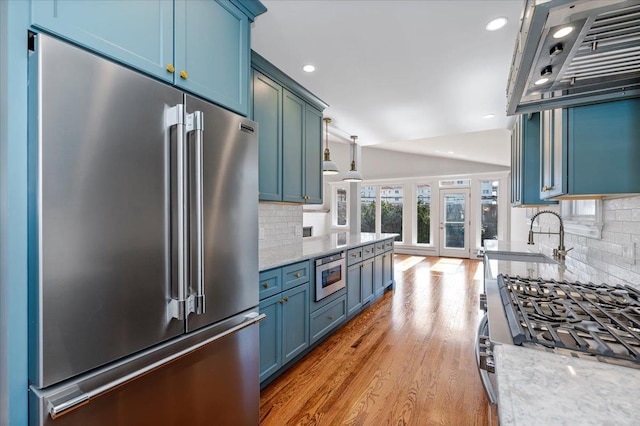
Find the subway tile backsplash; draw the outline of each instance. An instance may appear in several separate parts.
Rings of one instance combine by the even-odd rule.
[[[284,246],[296,243],[302,243],[303,211],[302,205],[263,202],[259,202],[259,249],[264,249]]]
[[[628,284],[640,290],[640,196],[603,200],[602,213],[603,225],[601,239],[567,233],[565,237],[565,247],[574,249],[568,253],[566,261],[567,268],[573,272],[580,281],[587,282],[615,284]],[[551,252],[557,245],[557,237],[548,238],[536,235],[536,241],[543,245],[546,252]],[[544,219],[541,226],[545,229],[557,230],[557,220],[549,215],[544,215],[539,218]]]

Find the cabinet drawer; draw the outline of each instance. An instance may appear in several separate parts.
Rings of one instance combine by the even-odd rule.
[[[393,250],[394,242],[394,241],[390,239],[391,240],[384,241],[385,247],[385,251],[388,251]]]
[[[286,266],[282,268],[283,284],[282,290],[287,290],[292,288],[298,285],[305,283],[309,281],[309,261],[304,261],[298,263]]]
[[[261,301],[266,298],[274,295],[282,291],[282,279],[281,268],[269,270],[260,273],[259,277],[259,297]]]
[[[362,249],[362,256],[363,260],[369,259],[375,256],[375,244],[369,244],[371,245],[364,246]]]
[[[361,262],[363,258],[363,247],[359,247],[352,249],[348,250],[347,255],[347,265],[349,266],[353,264]]]
[[[344,321],[346,317],[346,296],[343,295],[342,297],[329,304],[324,308],[311,315],[311,342],[313,343]]]
[[[375,243],[375,254],[377,255],[382,253],[386,250],[385,247],[385,241],[382,241]]]

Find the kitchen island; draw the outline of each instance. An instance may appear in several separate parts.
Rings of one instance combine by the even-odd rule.
[[[539,256],[537,245],[496,241],[486,244],[485,269],[485,290],[487,295],[489,330],[493,351],[499,417],[501,425],[536,425],[540,424],[569,425],[637,424],[640,413],[637,397],[640,393],[640,369],[603,362],[609,357],[576,355],[569,351],[551,350],[539,345],[534,348],[514,345],[499,296],[494,298],[498,291],[497,277],[501,274],[516,277],[573,282],[576,277],[563,263]],[[528,262],[523,260],[537,258],[540,262]],[[509,255],[513,255],[519,261],[510,260]]]

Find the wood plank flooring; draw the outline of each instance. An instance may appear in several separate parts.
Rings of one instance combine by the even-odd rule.
[[[262,425],[487,425],[495,422],[479,379],[474,356],[474,341],[481,314],[478,308],[478,295],[482,290],[482,262],[476,260],[396,255],[394,259],[396,287],[321,344],[261,392],[260,413]]]

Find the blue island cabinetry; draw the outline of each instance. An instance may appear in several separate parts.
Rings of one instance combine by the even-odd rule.
[[[257,0],[223,0],[201,1],[177,0],[82,1],[64,0],[32,0],[31,5],[31,22],[33,27],[52,33],[188,91],[246,116],[249,111],[250,23],[259,14],[267,9]]]

